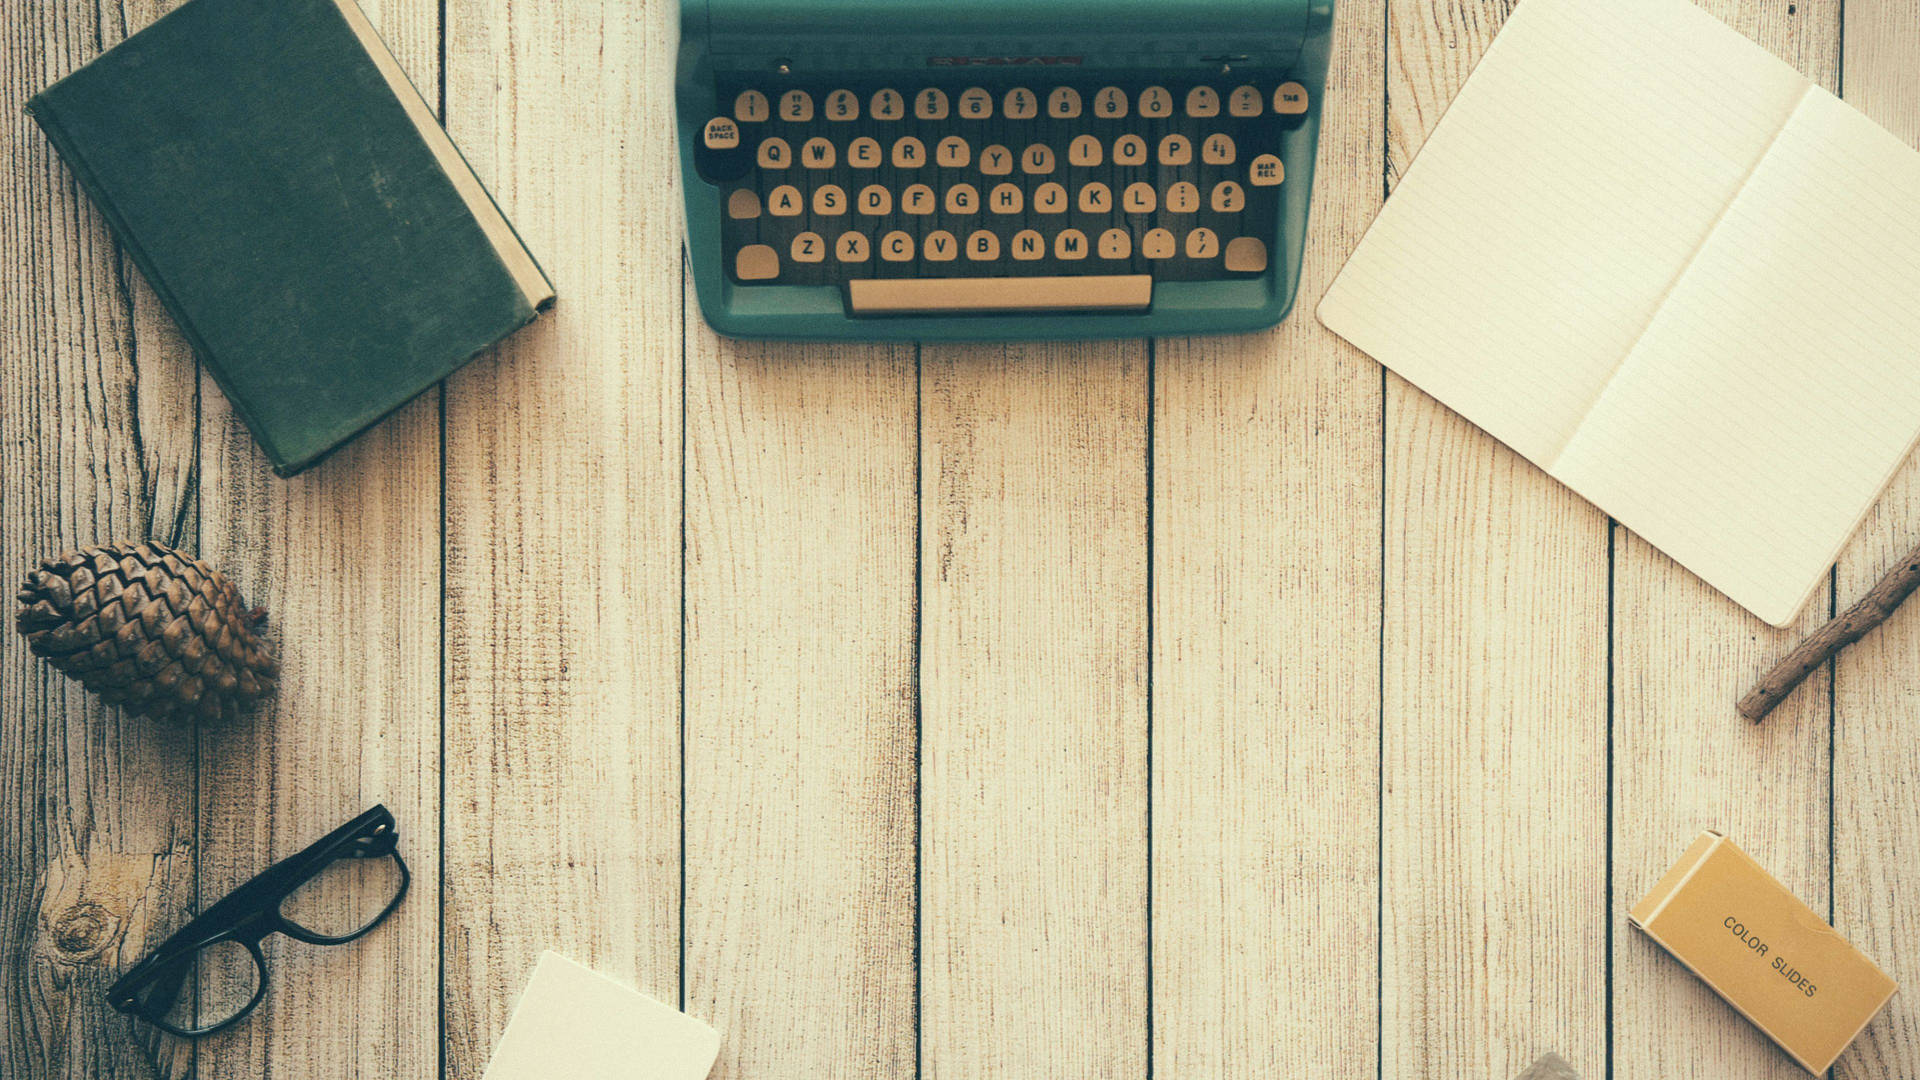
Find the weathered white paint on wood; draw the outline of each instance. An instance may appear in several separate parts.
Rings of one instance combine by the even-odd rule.
[[[419,85],[437,88],[443,45],[451,130],[554,278],[562,301],[538,324],[303,479],[276,481],[19,103],[169,6],[34,0],[0,13],[6,151],[0,207],[0,571],[89,542],[152,535],[203,551],[271,612],[289,675],[276,704],[236,727],[194,735],[124,720],[30,658],[9,630],[0,646],[0,998],[0,1078],[185,1076],[196,1055],[112,1016],[98,992],[193,907],[375,800],[397,811],[416,890],[392,927],[348,949],[276,948],[274,994],[253,1023],[201,1047],[198,1076],[430,1076],[477,1077],[539,949],[560,948],[724,1028],[721,1076],[1123,1077],[1312,1075],[1509,1076],[1550,1048],[1591,1076],[1795,1075],[1786,1060],[1624,923],[1623,910],[1700,826],[1723,827],[1898,976],[1920,895],[1903,856],[1920,830],[1912,748],[1915,614],[1901,614],[1757,729],[1734,718],[1733,698],[1796,635],[1770,632],[1473,428],[1329,338],[1310,307],[1511,7],[1499,0],[1345,0],[1301,310],[1278,332],[1238,339],[997,347],[751,347],[717,341],[686,304],[671,137],[672,5],[601,0],[448,0],[444,42],[432,0],[381,0],[368,8]],[[1846,8],[1846,96],[1914,140],[1920,24],[1894,0],[1854,0]],[[1831,86],[1842,71],[1839,3],[1715,0],[1709,7]],[[1911,468],[1840,563],[1839,596],[1856,596],[1920,530]],[[1856,1080],[1920,1073],[1920,1020],[1900,998],[1835,1072]]]
[[[1834,1076],[1847,1080],[1920,1075],[1920,1007],[1911,988],[1920,983],[1920,963],[1909,928],[1920,925],[1920,877],[1915,852],[1920,849],[1920,605],[1911,605],[1839,657],[1833,670],[1833,924],[1906,987],[1836,1065]],[[1844,7],[1843,97],[1908,142],[1920,146],[1920,6],[1897,0],[1848,0]],[[1909,549],[1920,532],[1920,464],[1909,462],[1838,564],[1837,599],[1842,606],[1858,598]]]
[[[686,939],[688,1008],[728,1032],[718,1077],[910,1076],[915,1067],[917,777],[915,693],[917,398],[914,347],[762,346],[722,341],[701,323],[689,291],[687,396]]]
[[[926,347],[922,360],[921,923],[923,1076],[947,1080],[1033,1075],[1066,1080],[1144,1076],[1148,1046],[1147,527],[1148,367],[1143,343],[1105,345]]]
[[[0,83],[0,269],[7,283],[0,291],[0,565],[8,614],[0,647],[0,1020],[0,1076],[100,1080],[185,1076],[192,1064],[191,1048],[132,1028],[104,1003],[103,992],[116,975],[188,918],[195,894],[195,736],[192,730],[159,725],[103,707],[27,651],[12,629],[13,588],[37,561],[78,547],[150,536],[195,547],[198,539],[194,477],[197,375],[191,354],[68,171],[22,108],[28,96],[83,64],[160,13],[153,5],[38,0],[0,12],[0,46],[8,60]]]
[[[1384,166],[1381,41],[1386,4],[1347,2],[1339,8],[1305,274],[1293,317],[1276,332],[1245,337],[1168,340],[1157,343],[1153,474],[1153,978],[1155,1075],[1186,1078],[1344,1077],[1372,1071],[1378,1047],[1376,898],[1379,859],[1380,379],[1378,367],[1320,326],[1311,309],[1379,207]]]
[[[1608,531],[1605,517],[1498,442],[1391,375],[1386,394],[1383,767],[1383,1075],[1395,1077],[1512,1077],[1544,1051],[1558,1051],[1584,1075],[1603,1076],[1606,1048],[1605,961]],[[1389,6],[1386,88],[1389,172],[1400,176],[1511,8],[1494,0],[1397,0]]]
[[[477,1077],[541,949],[554,949],[671,1002],[679,995],[679,937],[682,301],[671,110],[673,4],[591,0],[454,0],[447,5],[447,121],[452,135],[554,281],[560,300],[541,320],[449,381],[446,392],[446,657],[445,1038],[450,1076]]]

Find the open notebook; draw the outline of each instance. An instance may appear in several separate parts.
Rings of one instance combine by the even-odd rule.
[[[1317,309],[1325,325],[1524,455],[1768,623],[1784,626],[1801,608],[1920,433],[1920,154],[1755,44],[1684,0],[1522,0]]]

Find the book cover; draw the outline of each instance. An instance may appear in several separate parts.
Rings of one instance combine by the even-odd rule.
[[[28,107],[282,476],[302,471],[535,316],[553,300],[552,287],[353,0],[191,0],[30,100]]]

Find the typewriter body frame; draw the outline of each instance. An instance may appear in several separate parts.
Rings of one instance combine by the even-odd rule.
[[[1298,289],[1331,38],[1332,0],[834,0],[682,0],[676,100],[688,257],[703,315],[715,330],[733,338],[785,340],[1048,340],[1244,332],[1269,327],[1289,315]],[[895,78],[909,97],[917,85],[978,85],[996,93],[1021,84],[1042,92],[1055,81],[1088,82],[1149,77],[1300,82],[1310,90],[1308,111],[1282,146],[1269,148],[1285,165],[1278,234],[1267,246],[1273,253],[1269,271],[1253,279],[1155,283],[1150,309],[1144,312],[975,314],[851,317],[836,285],[737,285],[723,267],[723,190],[697,173],[693,151],[707,118],[727,113],[717,89],[721,79],[751,75],[771,95],[790,86],[817,86],[835,76]]]

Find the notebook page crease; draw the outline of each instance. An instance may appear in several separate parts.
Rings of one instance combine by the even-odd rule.
[[[1532,461],[1547,466],[1566,444],[1674,280],[1762,156],[1809,84],[1794,69],[1742,39],[1693,49],[1689,33],[1707,14],[1647,0],[1626,0],[1603,7],[1562,0],[1532,0],[1517,10],[1453,101],[1320,307],[1322,322]],[[1635,31],[1652,35],[1651,55],[1622,56],[1617,40]],[[1748,85],[1761,91],[1734,105],[1728,88]]]
[[[1911,212],[1912,192],[1920,189],[1920,161],[1907,146],[1825,91],[1815,89],[1689,273],[1679,282],[1553,472],[1680,563],[1777,626],[1791,619],[1825,578],[1825,572],[1920,435],[1920,375],[1911,360],[1920,343],[1920,313],[1904,300],[1920,289],[1920,220]],[[1756,257],[1772,249],[1791,257]]]
[[[1551,475],[1578,438],[1586,420],[1600,404],[1614,385],[1620,372],[1629,362],[1681,284],[1698,264],[1701,255],[1720,233],[1736,205],[1752,185],[1755,177],[1780,144],[1781,136],[1806,107],[1808,102],[1821,88],[1810,81],[1780,123],[1758,158],[1754,161],[1705,234],[1654,304],[1632,343],[1616,362],[1598,391],[1581,413],[1582,419],[1550,458],[1537,463]]]

